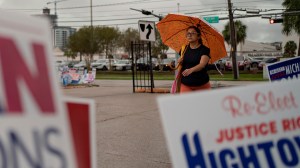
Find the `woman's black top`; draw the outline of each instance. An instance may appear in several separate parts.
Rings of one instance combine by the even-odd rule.
[[[203,55],[210,57],[210,49],[207,47],[203,45],[195,49],[191,49],[189,45],[188,45],[185,53],[184,56],[182,64],[182,72],[186,69],[192,68],[200,63],[200,60]],[[206,84],[208,81],[209,83],[209,76],[207,72],[207,66],[199,71],[191,73],[189,76],[182,76],[181,81],[184,85],[191,86],[200,86]]]

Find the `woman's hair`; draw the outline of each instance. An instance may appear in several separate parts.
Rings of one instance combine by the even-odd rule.
[[[193,29],[199,34],[197,35],[201,38],[197,41],[201,44],[204,44],[202,42],[201,33],[200,29],[196,26],[190,26],[185,30],[188,31],[189,29]]]

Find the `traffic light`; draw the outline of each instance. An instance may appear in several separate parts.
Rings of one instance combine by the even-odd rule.
[[[283,18],[276,18],[272,19],[269,19],[270,24],[281,23],[283,22]]]

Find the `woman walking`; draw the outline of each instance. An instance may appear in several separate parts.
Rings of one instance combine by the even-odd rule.
[[[207,72],[207,68],[206,67],[209,61],[210,57],[210,49],[202,44],[200,29],[195,26],[191,26],[187,28],[186,33],[186,37],[189,43],[185,48],[185,50],[179,52],[183,52],[183,56],[182,56],[178,59],[178,63],[182,65],[182,71],[181,69],[182,74],[180,90],[180,93],[190,92],[193,91],[211,89],[211,86],[209,80],[209,76]]]

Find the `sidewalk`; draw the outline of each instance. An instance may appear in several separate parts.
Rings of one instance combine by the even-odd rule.
[[[96,104],[97,155],[97,167],[106,168],[139,168],[143,167],[152,168],[167,168],[172,167],[166,144],[156,100],[158,96],[166,95],[168,94],[150,93],[133,93],[132,84],[132,80],[98,80],[94,82],[100,86],[98,87],[67,89],[63,89],[63,93],[68,96],[94,99]],[[223,86],[240,86],[254,84],[259,82],[246,82],[240,81],[236,82],[228,81],[217,81]],[[171,86],[172,81],[155,81],[155,87],[167,88]]]

